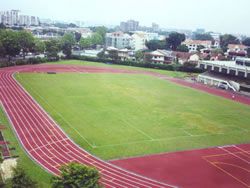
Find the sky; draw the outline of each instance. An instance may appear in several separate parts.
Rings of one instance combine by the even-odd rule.
[[[78,20],[86,23],[110,25],[119,25],[120,21],[125,21],[129,19],[139,20],[141,26],[150,26],[154,21],[163,28],[171,28],[196,30],[196,28],[204,28],[208,31],[213,31],[225,33],[242,34],[250,35],[250,13],[249,9],[250,5],[250,0],[0,0],[0,11],[14,9],[21,10],[21,14],[32,15],[42,18],[49,18],[53,20],[62,20],[69,21]]]

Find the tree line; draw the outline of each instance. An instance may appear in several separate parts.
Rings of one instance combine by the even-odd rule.
[[[146,45],[148,49],[153,51],[159,49],[165,49],[170,50],[183,52],[187,52],[189,51],[187,46],[182,44],[182,42],[186,40],[186,35],[181,33],[175,32],[171,33],[170,33],[166,40],[153,40],[146,42]],[[220,46],[223,52],[226,52],[228,48],[228,44],[242,44],[247,46],[250,47],[250,38],[248,37],[244,38],[241,42],[236,36],[229,34],[225,34],[220,36]],[[194,40],[209,40],[213,42],[214,42],[214,40],[210,33],[206,33],[202,34],[196,33],[193,37]],[[200,46],[198,50],[203,48],[205,47]],[[250,56],[250,52],[249,50],[249,54]]]
[[[104,27],[97,27],[94,32],[91,36],[86,38],[82,38],[80,33],[74,32],[67,32],[61,37],[53,39],[45,40],[41,40],[34,37],[32,33],[27,31],[23,30],[18,31],[4,28],[0,29],[0,58],[7,58],[9,62],[16,56],[22,56],[24,60],[28,53],[44,54],[50,59],[59,59],[58,54],[61,50],[65,54],[66,58],[70,58],[72,52],[72,48],[77,44],[84,48],[92,47],[96,45],[100,45],[104,44],[105,40],[106,28]]]

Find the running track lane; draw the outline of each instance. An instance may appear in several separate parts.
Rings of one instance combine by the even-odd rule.
[[[101,173],[101,183],[106,187],[162,187],[177,187],[168,184],[159,182],[133,173],[120,168],[99,159],[89,153],[81,148],[72,141],[42,108],[24,89],[13,77],[14,72],[19,71],[26,71],[30,72],[37,71],[53,71],[53,66],[47,66],[43,70],[44,66],[25,66],[21,67],[13,67],[0,70],[0,99],[3,107],[7,115],[20,142],[32,160],[36,162],[50,173],[56,175],[60,174],[59,167],[70,162],[76,162],[96,167]],[[88,70],[83,69],[79,70],[65,66],[59,66],[55,69],[60,72],[92,72],[92,67]],[[99,72],[113,72],[113,70],[101,70],[100,68]],[[124,73],[128,71],[120,71]]]

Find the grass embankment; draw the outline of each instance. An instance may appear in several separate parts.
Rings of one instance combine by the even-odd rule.
[[[16,149],[15,150],[10,152],[12,152],[12,155],[19,156],[18,159],[18,165],[19,165],[23,168],[24,168],[28,175],[34,180],[38,182],[38,186],[42,188],[46,188],[50,187],[50,181],[51,175],[47,173],[44,169],[40,168],[36,163],[32,161],[24,151],[22,147],[19,143],[4,112],[1,106],[0,109],[0,124],[2,124],[7,128],[3,130],[3,135],[5,139],[6,140],[10,142],[10,147],[14,147]],[[7,185],[7,187],[10,187],[10,185]]]

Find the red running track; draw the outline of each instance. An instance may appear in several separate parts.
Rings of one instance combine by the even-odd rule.
[[[45,72],[49,71],[64,72],[119,72],[121,73],[129,71],[121,70],[108,69],[89,67],[67,66],[57,65],[59,66],[40,65],[34,66],[13,67],[2,69],[0,71],[0,98],[3,107],[11,123],[18,138],[25,150],[32,159],[49,172],[56,175],[59,174],[59,167],[70,162],[76,162],[95,167],[101,172],[101,183],[106,187],[140,187],[144,188],[155,187],[177,187],[157,181],[138,175],[115,166],[92,155],[74,143],[42,108],[24,89],[14,78],[13,74],[18,71],[21,72]]]
[[[160,154],[118,160],[110,161],[114,164],[123,168],[136,172],[163,182],[167,179],[168,183],[177,184],[181,187],[190,188],[250,188],[250,144],[244,144],[242,145],[234,145],[203,149]]]
[[[73,161],[92,166],[95,166],[102,174],[101,183],[107,187],[176,187],[167,183],[168,177],[169,174],[159,181],[147,178],[146,176],[155,178],[154,176],[151,176],[149,172],[155,173],[150,168],[140,173],[145,175],[144,177],[125,170],[97,158],[81,148],[72,141],[42,108],[24,89],[13,77],[14,72],[69,72],[92,73],[122,73],[145,74],[154,76],[171,81],[178,84],[200,90],[216,95],[231,99],[231,93],[212,88],[209,88],[200,84],[192,84],[179,79],[170,78],[161,74],[145,71],[134,71],[130,70],[85,66],[61,65],[29,65],[31,66],[11,67],[0,70],[0,99],[17,136],[22,145],[31,158],[49,172],[53,174],[58,174],[60,166]],[[236,98],[233,100],[246,104],[250,104],[250,99],[236,94]],[[174,185],[180,185],[181,182],[174,182]],[[164,164],[157,160],[155,164]],[[176,181],[179,175],[175,173]],[[177,170],[182,171],[182,166]]]

